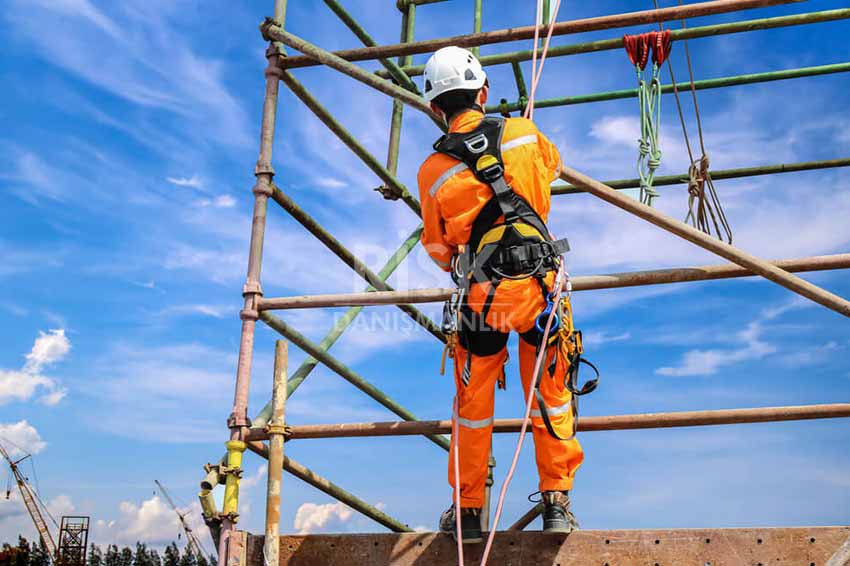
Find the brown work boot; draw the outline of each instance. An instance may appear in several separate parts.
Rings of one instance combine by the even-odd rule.
[[[570,510],[570,503],[568,491],[546,491],[542,493],[542,499],[544,504],[543,519],[543,527],[544,532],[564,533],[567,534],[579,528],[577,521]]]
[[[461,508],[461,535],[463,544],[472,543],[479,543],[483,541],[481,527],[480,510],[476,508]],[[453,504],[450,508],[443,512],[440,518],[439,527],[440,532],[450,534],[456,541],[457,537],[457,531],[455,511],[455,507]]]

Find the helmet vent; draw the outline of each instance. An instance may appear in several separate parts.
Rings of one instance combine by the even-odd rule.
[[[465,81],[466,80],[475,80],[476,78],[475,74],[469,69],[466,69],[464,76]]]
[[[427,92],[431,90],[433,88],[430,80],[426,80],[425,83],[425,92]]]

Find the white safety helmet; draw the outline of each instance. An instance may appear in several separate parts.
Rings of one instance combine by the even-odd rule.
[[[478,59],[468,50],[455,46],[449,46],[437,50],[426,63],[423,76],[423,88],[424,98],[429,102],[443,93],[455,90],[470,90],[479,89],[485,85],[486,75]]]

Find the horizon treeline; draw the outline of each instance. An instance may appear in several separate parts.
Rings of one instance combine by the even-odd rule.
[[[186,546],[182,553],[174,541],[165,548],[162,555],[155,549],[149,549],[145,543],[137,542],[134,550],[126,546],[122,548],[112,544],[106,546],[106,550],[93,543],[89,547],[86,558],[86,566],[215,566],[217,559],[213,556],[197,555]],[[5,542],[0,549],[0,566],[50,566],[52,562],[46,549],[40,541],[30,543],[24,536],[19,536],[17,546]]]

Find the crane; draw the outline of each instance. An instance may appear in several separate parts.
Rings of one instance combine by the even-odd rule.
[[[186,517],[187,513],[182,513],[172,499],[165,487],[155,478],[155,482],[159,490],[165,499],[178,516],[182,528],[185,533],[189,549],[194,552],[196,556],[203,556],[206,558],[211,555],[208,554],[200,541],[189,526]]]
[[[9,465],[26,508],[34,524],[43,544],[47,549],[49,554],[54,561],[58,563],[58,552],[56,543],[52,536],[39,506],[44,507],[37,494],[27,482],[26,478],[21,473],[18,464],[22,461],[32,456],[28,453],[24,457],[14,461],[4,447],[0,443],[0,453]],[[11,489],[7,489],[6,497],[9,498]]]

